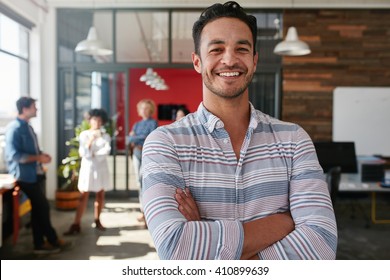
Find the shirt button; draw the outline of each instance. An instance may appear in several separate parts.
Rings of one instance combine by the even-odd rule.
[[[229,140],[227,139],[225,139],[222,141],[226,144],[230,143],[229,142]]]

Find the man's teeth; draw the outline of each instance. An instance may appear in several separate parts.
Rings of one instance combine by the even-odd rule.
[[[239,76],[239,72],[227,72],[225,73],[220,73],[219,76],[227,76],[225,77]]]

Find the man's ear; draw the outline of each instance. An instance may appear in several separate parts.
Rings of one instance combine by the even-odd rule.
[[[192,52],[192,60],[194,68],[198,73],[201,73],[201,60],[199,56],[200,55],[198,55],[194,52]]]

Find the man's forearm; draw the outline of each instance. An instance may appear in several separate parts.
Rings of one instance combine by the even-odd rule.
[[[43,163],[49,163],[51,161],[51,157],[47,154],[43,153],[35,155],[30,155],[25,158],[24,163],[36,162]]]
[[[290,232],[294,230],[294,223],[292,218],[289,212],[284,213],[276,214],[270,216],[249,222],[243,224],[244,232],[244,242],[242,254],[240,259],[252,259],[256,258],[258,252],[263,250],[271,245],[287,236]]]
[[[244,234],[244,241],[241,259],[258,259],[257,253],[263,250],[278,241],[282,239],[292,231],[293,231],[295,227],[294,222],[289,212],[281,213],[272,215],[243,224]],[[198,207],[188,188],[184,191],[179,188],[176,191],[175,198],[179,205],[178,209],[188,221],[200,221],[201,219]]]

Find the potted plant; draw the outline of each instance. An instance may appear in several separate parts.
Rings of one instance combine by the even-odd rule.
[[[62,161],[58,168],[58,175],[66,180],[62,185],[56,192],[56,208],[62,210],[73,210],[78,207],[80,194],[77,187],[78,183],[78,177],[80,168],[81,158],[78,151],[79,147],[79,136],[82,131],[89,129],[89,123],[85,119],[82,123],[75,128],[75,136],[67,141],[66,141],[65,145],[70,147],[68,155]]]

